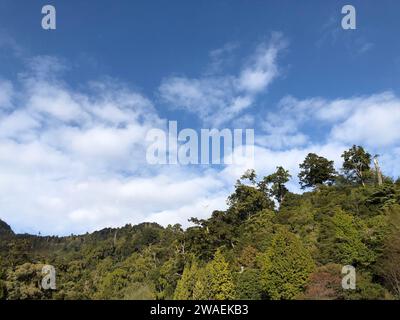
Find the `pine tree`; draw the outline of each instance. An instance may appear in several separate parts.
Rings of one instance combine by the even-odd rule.
[[[210,289],[207,283],[208,281],[208,276],[207,276],[205,268],[201,268],[203,269],[199,269],[197,275],[195,284],[193,290],[193,300],[210,300],[211,298],[211,294]]]
[[[300,239],[296,235],[283,228],[278,230],[272,241],[272,243],[266,254],[263,265],[262,276],[262,283],[264,291],[269,298],[274,300],[285,299],[294,299],[301,293],[307,282],[308,278],[314,267],[314,262],[309,252],[303,245]]]
[[[199,271],[198,268],[197,264],[195,261],[190,265],[186,265],[183,272],[181,279],[178,281],[176,289],[174,295],[174,299],[177,300],[189,300],[193,298],[193,291],[197,281]]]
[[[363,235],[360,229],[366,228],[359,219],[338,209],[332,217],[327,217],[322,224],[321,233],[319,243],[321,257],[325,263],[339,263],[343,265],[352,264],[350,265],[359,264],[368,265],[374,258],[373,254],[363,242]]]
[[[213,260],[207,264],[206,269],[207,276],[208,280],[208,285],[210,292],[210,298],[217,300],[227,300],[235,298],[235,290],[231,272],[229,268],[229,264],[226,261],[220,250],[217,250]]]

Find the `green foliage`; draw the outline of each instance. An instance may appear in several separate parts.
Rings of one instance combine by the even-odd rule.
[[[203,284],[207,287],[208,292],[209,290],[208,297],[209,299],[218,300],[227,300],[235,298],[235,289],[231,270],[229,269],[229,265],[226,261],[220,250],[217,250],[213,260],[207,264],[206,269],[206,278],[207,282]]]
[[[6,288],[5,284],[1,279],[0,282],[0,300],[2,300],[6,299]]]
[[[237,218],[235,220],[239,222],[249,218],[254,214],[264,209],[269,209],[274,208],[274,204],[272,200],[260,190],[255,187],[242,184],[240,181],[236,184],[235,191],[228,199],[228,203],[230,206],[230,215]]]
[[[198,273],[198,276],[195,283],[193,290],[193,300],[207,300],[211,298],[211,296],[210,292],[208,288],[206,270],[204,269],[200,269]]]
[[[304,161],[300,166],[301,171],[298,175],[302,189],[313,187],[317,187],[322,185],[326,183],[331,184],[334,182],[336,174],[334,167],[334,162],[330,161],[323,157],[317,155],[313,153],[309,153]]]
[[[365,266],[371,263],[375,259],[374,254],[366,245],[363,241],[363,236],[361,231],[365,228],[361,220],[351,215],[346,213],[338,209],[332,217],[326,217],[322,223],[319,244],[322,261],[325,263],[339,263],[343,265],[352,265],[356,266],[360,265]]]
[[[236,284],[236,298],[242,300],[261,300],[263,292],[260,280],[261,274],[260,270],[256,269],[246,269],[237,275]]]
[[[344,159],[343,166],[343,171],[346,175],[349,180],[365,185],[365,182],[370,172],[371,155],[362,148],[364,147],[352,145],[354,146],[342,154],[342,158]]]
[[[307,282],[308,278],[314,267],[313,259],[307,249],[302,245],[301,241],[297,236],[281,227],[273,238],[272,243],[265,256],[262,272],[262,283],[264,291],[268,297],[275,300],[280,299],[294,299],[301,293]]]
[[[41,279],[42,279],[41,273],[43,265],[41,264],[36,264],[26,263],[15,268],[15,270],[10,271],[7,275],[6,285],[7,297],[9,299],[40,299],[49,298],[50,291],[42,291],[40,288]]]
[[[280,203],[282,203],[285,197],[288,192],[288,190],[285,185],[289,181],[291,177],[288,171],[283,168],[284,167],[278,166],[276,172],[272,174],[265,177],[259,184],[259,189],[269,192],[269,195],[274,198]],[[268,186],[271,185],[271,187]]]
[[[123,291],[123,300],[152,300],[156,299],[156,297],[154,293],[154,289],[152,289],[150,285],[149,285],[145,283],[136,282],[129,284]]]
[[[193,292],[197,281],[199,277],[199,269],[195,260],[191,265],[187,264],[184,269],[181,279],[178,281],[174,295],[174,300],[191,300],[193,297]]]
[[[357,272],[356,290],[347,290],[343,293],[344,299],[349,300],[377,300],[392,299],[392,297],[388,291],[384,287],[378,283],[373,283],[371,274],[363,272]]]

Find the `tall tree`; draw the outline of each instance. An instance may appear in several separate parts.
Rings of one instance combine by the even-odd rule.
[[[337,209],[333,216],[325,217],[321,225],[321,229],[318,243],[322,261],[326,263],[340,263],[343,265],[359,265],[368,266],[374,259],[374,254],[366,245],[363,240],[363,230],[366,229],[362,222],[359,218],[345,212],[340,209]]]
[[[181,279],[178,281],[176,289],[174,295],[174,299],[177,300],[189,300],[193,298],[193,290],[196,284],[197,279],[199,270],[198,269],[197,263],[195,261],[190,265],[186,265],[183,272]]]
[[[365,182],[367,177],[370,170],[371,156],[368,152],[365,151],[363,147],[359,146],[353,145],[353,147],[346,151],[341,155],[344,160],[343,165],[343,171],[350,180],[360,183],[365,187]]]
[[[235,191],[228,198],[228,204],[230,207],[230,212],[234,213],[237,219],[238,224],[244,220],[249,219],[253,215],[265,209],[274,209],[274,203],[264,192],[253,186],[246,185],[239,182],[235,186]]]
[[[280,203],[282,203],[288,191],[285,185],[291,177],[288,170],[285,170],[282,166],[278,166],[276,172],[272,174],[265,177],[259,184],[259,188],[265,188],[265,186],[272,185],[268,190],[270,195],[276,199]]]
[[[310,274],[314,268],[314,263],[310,253],[303,245],[301,241],[297,236],[283,228],[278,230],[272,241],[271,245],[267,252],[263,263],[262,278],[261,278],[264,291],[269,298],[274,300],[285,299],[295,299],[303,290]]]
[[[331,184],[334,182],[336,174],[334,167],[334,162],[327,159],[318,155],[313,153],[309,153],[304,161],[300,166],[301,171],[298,176],[300,180],[301,188],[303,189],[311,187],[317,187],[326,183]]]
[[[251,184],[255,184],[256,182],[257,177],[256,173],[254,169],[247,169],[244,174],[241,176],[240,180],[248,180]]]
[[[210,293],[210,299],[215,300],[227,300],[235,298],[235,289],[231,271],[230,271],[228,262],[225,259],[221,251],[217,250],[213,260],[207,264],[206,269],[208,280],[207,286],[208,286]]]

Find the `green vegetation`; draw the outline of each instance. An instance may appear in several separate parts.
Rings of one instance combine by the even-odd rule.
[[[16,235],[5,222],[0,221],[0,299],[400,299],[400,180],[394,181],[388,177],[378,180],[370,164],[372,156],[361,147],[355,146],[344,152],[341,174],[335,171],[333,162],[315,154],[309,154],[300,167],[301,171],[299,176],[302,187],[311,190],[300,195],[289,192],[285,185],[290,178],[290,172],[279,166],[274,174],[258,179],[255,170],[248,170],[236,183],[234,192],[228,197],[227,211],[214,211],[209,219],[201,220],[192,217],[193,226],[185,230],[178,224],[164,228],[154,223],[145,223],[135,226],[128,225],[117,229],[108,228],[86,235],[62,237]],[[46,264],[54,265],[57,273],[57,290],[41,290],[42,266]],[[357,269],[357,290],[342,290],[342,266],[351,264]]]

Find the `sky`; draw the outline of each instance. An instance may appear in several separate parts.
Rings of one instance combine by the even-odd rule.
[[[300,192],[298,180],[299,165],[310,151],[335,161],[336,168],[340,169],[342,152],[354,144],[362,145],[372,154],[379,154],[384,174],[395,178],[399,176],[400,134],[400,41],[398,41],[400,2],[394,0],[372,1],[217,0],[125,1],[121,0],[75,1],[0,0],[0,218],[10,224],[15,232],[52,235],[79,234],[105,228],[152,221],[165,225],[179,223],[186,227],[190,217],[207,218],[214,209],[226,209],[226,198],[232,192],[235,182],[247,168],[255,168],[259,177],[272,173],[279,164],[288,169],[293,177],[288,186],[291,191]],[[165,129],[169,121],[177,121],[179,129],[255,129],[254,161],[243,156],[239,164],[225,165],[150,164],[146,158],[148,132],[155,128]],[[356,10],[356,30],[344,30],[341,25],[343,5],[352,4]],[[42,29],[42,7],[47,4],[56,7],[56,30]]]

